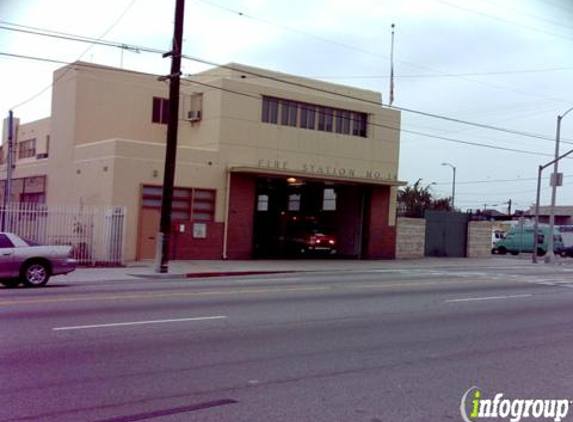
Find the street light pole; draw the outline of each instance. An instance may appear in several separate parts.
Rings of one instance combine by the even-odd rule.
[[[550,210],[549,219],[549,233],[548,248],[545,259],[546,264],[555,261],[554,244],[554,237],[553,235],[555,223],[555,213],[558,167],[559,147],[560,141],[561,121],[567,114],[573,110],[573,106],[563,114],[557,116],[556,138],[555,151],[555,158],[553,175],[552,179],[552,189]]]
[[[569,151],[565,153],[553,160],[549,162],[544,165],[540,165],[538,168],[537,189],[535,210],[534,233],[533,247],[532,262],[537,264],[537,249],[539,225],[538,223],[539,219],[540,189],[541,191],[541,175],[543,170],[548,167],[573,153],[573,150],[569,150]],[[550,239],[554,238],[553,237],[550,232]],[[551,239],[549,242],[552,243]]]
[[[444,162],[446,163],[442,163],[442,166],[447,166],[451,167],[453,171],[452,190],[451,206],[453,212],[455,209],[455,194],[456,174],[456,167],[454,166],[450,163]]]

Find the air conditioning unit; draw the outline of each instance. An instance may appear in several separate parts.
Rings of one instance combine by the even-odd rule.
[[[200,121],[202,117],[202,113],[201,110],[192,110],[190,111],[189,111],[187,116],[189,121],[193,122]]]

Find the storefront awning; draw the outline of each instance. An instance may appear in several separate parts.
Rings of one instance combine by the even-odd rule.
[[[229,171],[235,173],[247,173],[260,175],[284,177],[292,177],[307,180],[316,180],[332,182],[341,182],[347,184],[363,184],[387,186],[405,186],[407,182],[383,179],[381,175],[375,172],[368,172],[363,175],[359,175],[354,172],[346,170],[335,169],[325,168],[329,170],[319,168],[322,172],[299,171],[288,169],[257,167],[247,167],[242,166],[238,167],[230,167]]]

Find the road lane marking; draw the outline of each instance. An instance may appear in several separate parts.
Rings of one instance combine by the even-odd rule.
[[[469,279],[462,279],[456,277],[451,280],[445,280],[421,282],[375,283],[363,283],[340,285],[282,287],[268,288],[263,287],[257,288],[228,289],[185,292],[162,291],[145,293],[130,293],[110,295],[94,295],[33,299],[11,300],[0,301],[0,306],[14,306],[36,304],[63,303],[126,300],[167,299],[173,299],[234,295],[311,292],[344,291],[367,289],[386,290],[384,289],[438,286],[454,284],[465,284],[474,283],[478,284],[499,283],[501,280]],[[512,279],[511,283],[517,281]]]
[[[531,297],[534,295],[530,294],[522,294],[518,295],[510,295],[500,296],[482,297],[466,298],[462,298],[446,300],[445,302],[448,303],[464,302],[479,301],[495,300],[510,299],[523,298],[527,297]]]
[[[179,322],[201,321],[210,320],[226,319],[228,316],[209,316],[207,317],[195,317],[191,318],[171,319],[159,320],[126,322],[116,323],[98,324],[78,326],[58,327],[52,328],[53,331],[76,330],[84,329],[103,328],[130,326],[152,324],[170,323]]]

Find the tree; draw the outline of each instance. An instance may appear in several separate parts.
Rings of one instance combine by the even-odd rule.
[[[424,216],[425,210],[435,210],[452,211],[451,204],[451,198],[435,198],[431,191],[431,184],[424,186],[421,184],[422,179],[418,179],[413,185],[408,185],[402,188],[398,192],[398,205],[400,212],[403,216],[420,218]]]

